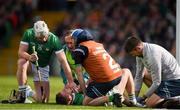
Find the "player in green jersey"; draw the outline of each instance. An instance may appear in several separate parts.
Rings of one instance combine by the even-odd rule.
[[[38,21],[34,23],[34,27],[26,30],[21,40],[18,52],[19,58],[18,60],[17,77],[19,87],[19,91],[23,93],[23,97],[19,98],[18,102],[22,103],[26,102],[26,100],[28,96],[32,96],[37,102],[48,102],[50,92],[49,87],[49,79],[48,81],[49,75],[49,61],[51,56],[54,51],[56,55],[65,72],[65,74],[68,80],[68,85],[72,90],[76,90],[76,85],[73,80],[72,74],[65,55],[60,42],[57,36],[50,32],[49,31],[47,24],[43,21]],[[27,81],[27,72],[29,72],[29,71],[34,74],[34,79],[35,93],[31,90],[29,86],[26,85]],[[36,63],[34,62],[38,61],[39,66],[40,76],[37,72]],[[33,47],[35,47],[35,52],[33,52]],[[43,92],[42,90],[41,88],[43,88]]]
[[[72,92],[71,88],[70,90],[69,87],[66,85],[65,85],[62,91],[57,93],[56,96],[56,102],[57,104],[72,105],[82,105],[83,99],[84,99],[84,95],[81,93],[80,92],[76,93]]]

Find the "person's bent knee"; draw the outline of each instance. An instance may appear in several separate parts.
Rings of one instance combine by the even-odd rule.
[[[146,101],[146,103],[147,107],[152,108],[157,107],[155,106],[163,100],[165,99],[163,99],[157,95],[155,94],[153,94],[153,95],[149,97]]]
[[[131,73],[130,69],[126,68],[121,69],[125,72]]]
[[[23,67],[25,63],[26,65],[27,61],[28,60],[21,58],[17,60],[19,61],[17,63],[18,67]]]
[[[131,71],[127,68],[121,69],[124,71],[122,72],[126,74],[123,75],[130,75],[131,73]]]

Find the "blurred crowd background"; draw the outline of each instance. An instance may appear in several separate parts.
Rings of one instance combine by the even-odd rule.
[[[29,20],[32,16],[32,6],[30,5],[30,1],[26,0],[0,0],[0,48],[8,47],[9,45],[10,39],[17,30],[18,29],[22,26],[25,21]]]
[[[63,36],[64,32],[69,29],[78,28],[84,28],[92,32],[95,37],[95,40],[104,44],[105,48],[119,64],[123,67],[127,67],[131,69],[134,74],[135,68],[135,59],[125,54],[123,48],[123,44],[127,37],[132,36],[136,36],[140,38],[144,41],[158,44],[162,46],[175,55],[176,25],[176,0],[20,0],[16,1],[12,0],[0,0],[0,17],[1,15],[0,24],[0,48],[4,48],[8,47],[9,42],[14,33],[22,27],[25,22],[32,22],[38,16],[34,16],[34,12],[39,11],[61,11],[66,13],[64,19],[56,25],[53,31],[64,42]],[[55,15],[51,18],[56,17]]]

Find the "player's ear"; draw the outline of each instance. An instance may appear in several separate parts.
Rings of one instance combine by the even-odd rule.
[[[138,52],[140,51],[140,47],[138,46],[137,46],[132,50]]]

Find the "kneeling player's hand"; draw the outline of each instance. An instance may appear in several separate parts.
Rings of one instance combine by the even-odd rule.
[[[36,53],[34,53],[30,55],[29,60],[29,61],[33,62],[38,60],[38,57]]]

